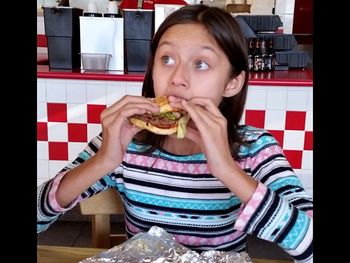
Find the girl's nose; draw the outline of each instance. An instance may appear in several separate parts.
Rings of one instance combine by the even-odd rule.
[[[174,68],[174,69],[173,73],[171,77],[171,84],[172,86],[181,87],[187,87],[188,85],[189,68],[188,70],[185,65],[179,64]]]

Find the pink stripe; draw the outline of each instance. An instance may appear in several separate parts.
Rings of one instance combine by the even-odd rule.
[[[215,246],[223,244],[234,240],[238,238],[244,234],[244,233],[240,231],[237,231],[233,233],[225,236],[212,238],[205,238],[192,236],[188,235],[184,235],[178,234],[174,235],[176,241],[184,245],[202,246],[205,245]]]
[[[240,211],[239,210],[239,215],[236,222],[234,226],[234,229],[242,231],[253,214],[261,202],[267,191],[267,187],[263,184],[260,182],[258,182],[258,185],[254,193],[251,198],[247,203],[246,205],[242,205]]]
[[[158,159],[154,158],[130,154],[127,154],[125,158],[126,162],[140,166],[147,166],[147,167],[151,166],[155,168],[169,171],[174,172],[184,173],[197,174],[209,173],[208,166],[205,164],[191,164],[174,162],[169,160]]]
[[[309,217],[313,218],[313,210],[308,210],[310,211],[306,211],[306,213]]]
[[[260,164],[265,160],[271,156],[277,154],[283,154],[283,151],[281,147],[277,145],[275,145],[262,150],[261,151],[257,156],[252,158],[248,158],[247,160],[246,167],[248,167],[252,170],[253,170],[257,167],[256,166]]]
[[[130,221],[126,220],[126,222],[125,222],[127,226],[128,229],[135,234],[142,232],[141,230],[132,224],[131,225]]]
[[[82,198],[78,198],[74,201],[67,207],[66,208],[62,208],[58,203],[56,198],[56,194],[58,186],[60,183],[60,182],[64,176],[68,171],[64,171],[64,172],[58,174],[53,180],[53,182],[51,188],[49,192],[49,196],[48,200],[49,204],[53,209],[54,210],[58,212],[64,212],[68,210],[69,210],[76,205],[76,203],[80,201],[81,199]]]

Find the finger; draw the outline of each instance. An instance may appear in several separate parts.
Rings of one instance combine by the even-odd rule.
[[[194,104],[199,105],[203,107],[216,116],[222,116],[222,114],[219,109],[217,105],[214,103],[212,99],[204,97],[195,97],[189,100],[189,101]]]
[[[189,114],[191,118],[198,128],[204,124],[208,122],[212,122],[215,121],[214,118],[215,117],[203,107],[199,105],[197,105],[189,101],[184,101],[186,100],[182,101],[182,104],[184,108]]]
[[[121,127],[119,126],[125,123],[123,122],[128,122],[127,118],[135,114],[142,114],[146,113],[147,110],[145,108],[141,108],[134,105],[129,105],[120,110],[106,116],[101,120],[102,125],[107,127],[111,125],[116,125],[116,127]]]
[[[139,107],[144,108],[152,112],[157,112],[159,111],[159,107],[157,104],[146,98],[141,96],[136,96],[126,95],[121,99],[117,102],[113,104],[109,107],[104,110],[101,114],[101,119],[102,119],[109,115],[113,114],[117,111],[121,109],[122,109],[128,105],[132,105],[134,107]]]

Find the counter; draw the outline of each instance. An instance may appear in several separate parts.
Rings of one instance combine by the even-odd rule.
[[[116,81],[143,81],[144,75],[143,73],[134,73],[124,74],[124,72],[116,71],[104,71],[100,72],[96,71],[85,71],[80,69],[68,70],[55,70],[57,69],[50,70],[48,65],[38,65],[37,70],[37,77],[40,78],[72,79],[91,80]],[[275,86],[294,86],[313,87],[313,72],[309,69],[294,69],[289,71],[253,72],[249,72],[249,84],[252,85]],[[38,60],[43,61],[45,56],[44,54],[38,54]]]

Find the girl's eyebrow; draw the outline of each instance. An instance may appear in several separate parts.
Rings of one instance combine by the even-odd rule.
[[[217,52],[212,46],[204,45],[200,45],[199,48],[211,51],[216,54],[217,54]],[[168,45],[172,46],[174,45],[170,42],[168,41],[164,41],[160,43],[159,42],[158,48],[164,45]]]

